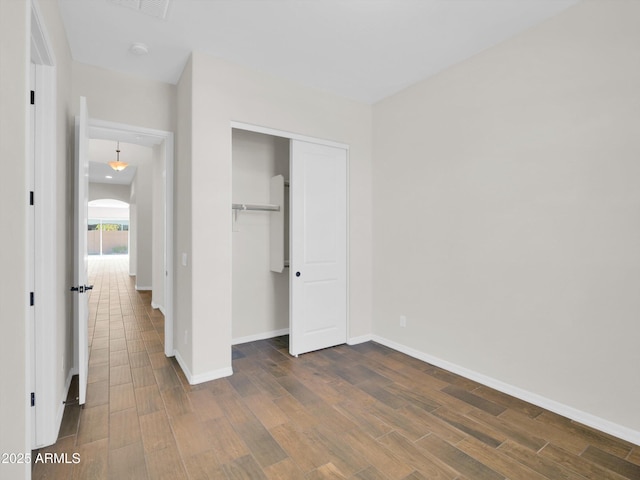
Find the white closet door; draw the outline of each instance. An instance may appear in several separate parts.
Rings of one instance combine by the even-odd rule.
[[[290,207],[290,353],[295,356],[304,353],[345,343],[347,327],[347,287],[346,283],[347,267],[347,226],[346,222],[347,200],[347,153],[345,149],[300,141],[291,140]]]

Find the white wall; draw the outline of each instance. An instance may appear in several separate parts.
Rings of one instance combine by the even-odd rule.
[[[129,205],[129,276],[135,276],[138,262],[137,257],[138,253],[137,230],[138,232],[137,197],[136,183],[132,182],[130,189],[130,196],[128,201]]]
[[[167,131],[175,131],[176,114],[175,103],[176,86],[83,64],[74,61],[73,66],[73,94],[77,111],[80,96],[86,96],[88,105],[90,118]]]
[[[137,170],[131,188],[132,193],[131,202],[135,212],[131,219],[131,224],[134,224],[136,290],[152,290],[153,262],[152,252],[153,234],[153,202],[152,189],[153,179],[152,150],[144,147],[145,155],[138,156]]]
[[[640,48],[640,3],[634,1],[584,2],[547,22],[374,106],[374,333],[380,337],[558,403],[569,413],[602,423],[601,427],[640,440],[640,350],[637,343],[640,336],[640,225],[638,221],[640,164]],[[399,328],[399,315],[407,315],[407,328]]]
[[[92,183],[89,184],[89,201],[101,199],[113,199],[122,201],[128,203],[130,199],[130,186],[126,185],[113,185],[102,183]]]
[[[335,141],[350,145],[349,172],[350,223],[349,228],[350,255],[349,264],[349,337],[360,337],[371,332],[371,107],[247,69],[194,52],[178,87],[185,94],[179,100],[189,102],[183,113],[192,115],[190,125],[179,124],[179,135],[186,144],[179,151],[178,166],[190,177],[177,180],[177,197],[190,196],[193,222],[181,248],[191,248],[190,272],[192,291],[187,291],[188,285],[177,285],[177,296],[192,295],[192,310],[189,319],[176,312],[180,330],[177,337],[183,339],[183,330],[187,330],[189,348],[177,341],[179,354],[195,379],[200,380],[230,373],[231,359],[232,290],[231,193],[231,121],[238,121]],[[183,348],[191,354],[190,360],[181,354]],[[178,266],[187,276],[190,271]]]
[[[177,91],[177,112],[176,157],[174,173],[175,192],[174,209],[174,240],[175,250],[174,265],[175,277],[174,300],[174,347],[176,356],[182,367],[191,370],[193,369],[193,358],[192,343],[188,338],[188,333],[192,331],[192,270],[191,266],[192,238],[192,211],[191,206],[192,166],[192,146],[193,128],[192,123],[193,85],[192,60],[189,59],[179,81]]]
[[[235,344],[239,339],[268,338],[275,332],[289,328],[289,269],[281,273],[270,272],[270,212],[239,212],[233,226],[232,243],[233,262],[232,281],[232,337]],[[232,203],[270,204],[270,177],[280,174],[289,179],[289,139],[234,129],[232,135]]]
[[[152,215],[152,231],[151,235],[152,249],[152,306],[164,312],[165,280],[165,178],[165,160],[162,146],[154,146],[152,149],[152,158],[151,162],[152,172],[152,197],[151,201]]]
[[[88,217],[91,221],[91,219],[123,220],[129,220],[129,211],[128,207],[107,207],[93,206],[89,205],[88,210]]]
[[[5,162],[6,169],[0,180],[0,222],[4,225],[11,225],[12,234],[7,237],[0,250],[3,272],[0,278],[0,315],[3,325],[3,333],[0,339],[0,405],[0,452],[28,452],[31,447],[28,432],[27,384],[28,370],[25,353],[27,342],[26,300],[28,296],[26,282],[27,243],[26,228],[26,208],[16,208],[17,199],[23,199],[25,206],[27,195],[27,161]],[[24,101],[28,92],[29,28],[30,5],[26,2],[0,2],[0,9],[0,129],[1,134],[0,153],[3,159],[27,159],[27,109]],[[1,478],[27,478],[30,465],[4,464],[0,466]]]

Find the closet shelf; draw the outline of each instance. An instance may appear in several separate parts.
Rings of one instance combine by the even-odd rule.
[[[280,211],[280,206],[272,204],[238,204],[234,203],[232,206],[232,210],[251,211]]]

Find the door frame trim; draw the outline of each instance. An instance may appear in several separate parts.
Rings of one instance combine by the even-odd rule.
[[[345,149],[349,153],[349,145],[339,142],[295,133],[248,123],[235,121],[231,121],[231,128],[257,133],[286,138],[292,140],[296,140],[341,148]]]
[[[57,379],[60,375],[58,368],[64,368],[64,359],[58,357],[58,303],[56,294],[57,250],[57,162],[50,161],[52,153],[56,154],[58,149],[56,119],[57,97],[56,62],[51,43],[38,3],[32,0],[30,37],[31,45],[31,61],[36,69],[34,86],[36,94],[34,149],[34,163],[32,173],[34,197],[34,220],[33,229],[30,233],[33,237],[33,278],[36,301],[34,307],[34,322],[29,343],[32,350],[27,350],[32,375],[31,384],[37,400],[32,416],[31,443],[34,448],[51,445],[56,442],[64,410],[64,404],[71,376],[66,375],[62,398],[58,399]],[[53,235],[43,235],[42,232],[53,232]]]

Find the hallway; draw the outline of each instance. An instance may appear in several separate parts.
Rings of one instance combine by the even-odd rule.
[[[169,428],[168,413],[174,401],[179,401],[184,392],[180,384],[187,381],[174,360],[165,357],[163,349],[164,316],[150,306],[151,293],[135,291],[135,277],[128,276],[128,256],[94,256],[89,260],[89,281],[95,286],[90,296],[89,335],[90,349],[87,400],[84,409],[77,406],[77,376],[72,383],[58,441],[55,445],[39,451],[44,452],[67,453],[68,463],[54,464],[33,464],[33,479],[54,478],[100,479],[105,478],[181,478],[182,465]],[[81,461],[75,466],[72,462],[72,453],[79,453]],[[143,439],[148,442],[153,436],[155,443],[144,448]]]

